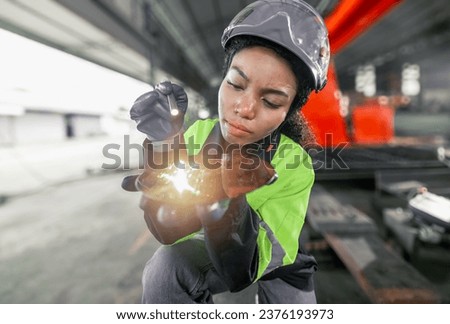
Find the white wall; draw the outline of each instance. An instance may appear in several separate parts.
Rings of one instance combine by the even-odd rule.
[[[75,115],[71,117],[74,134],[74,137],[78,138],[83,137],[87,137],[104,134],[100,122],[100,116],[79,116]]]
[[[0,146],[5,145],[12,144],[14,140],[12,130],[13,118],[16,118],[12,116],[4,116],[0,115]]]
[[[31,143],[36,143],[50,141],[59,141],[66,138],[66,129],[64,117],[63,115],[57,114],[34,112],[27,112],[25,115],[14,117],[13,124],[13,129],[12,129],[14,144]]]

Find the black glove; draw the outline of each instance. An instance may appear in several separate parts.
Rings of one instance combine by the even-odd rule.
[[[185,113],[187,109],[188,101],[187,95],[183,88],[168,81],[165,81],[155,86],[155,90],[146,93],[137,98],[132,107],[130,112],[130,116],[132,120],[136,121],[138,130],[146,134],[149,141],[163,141],[171,138],[177,135],[180,131],[183,125]]]

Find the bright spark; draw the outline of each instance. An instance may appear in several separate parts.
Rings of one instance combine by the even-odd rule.
[[[195,192],[195,189],[189,184],[188,179],[187,173],[182,169],[176,169],[176,171],[172,174],[164,174],[163,177],[172,182],[174,186],[179,193],[182,193],[184,190],[188,191]]]

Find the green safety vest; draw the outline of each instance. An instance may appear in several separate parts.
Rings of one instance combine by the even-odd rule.
[[[299,236],[304,223],[311,189],[314,182],[314,173],[311,158],[300,145],[282,133],[276,154],[272,158],[271,164],[278,174],[278,180],[271,185],[261,187],[245,195],[249,205],[257,214],[260,218],[257,242],[259,256],[258,269],[256,280],[278,267],[291,264],[295,261],[299,247]],[[210,134],[218,119],[197,120],[184,134],[188,155],[198,155],[206,140]]]

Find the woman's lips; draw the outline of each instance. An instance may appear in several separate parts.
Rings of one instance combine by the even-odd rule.
[[[238,123],[232,122],[225,120],[228,130],[228,131],[231,135],[238,136],[244,136],[252,133],[249,129],[242,125]]]

